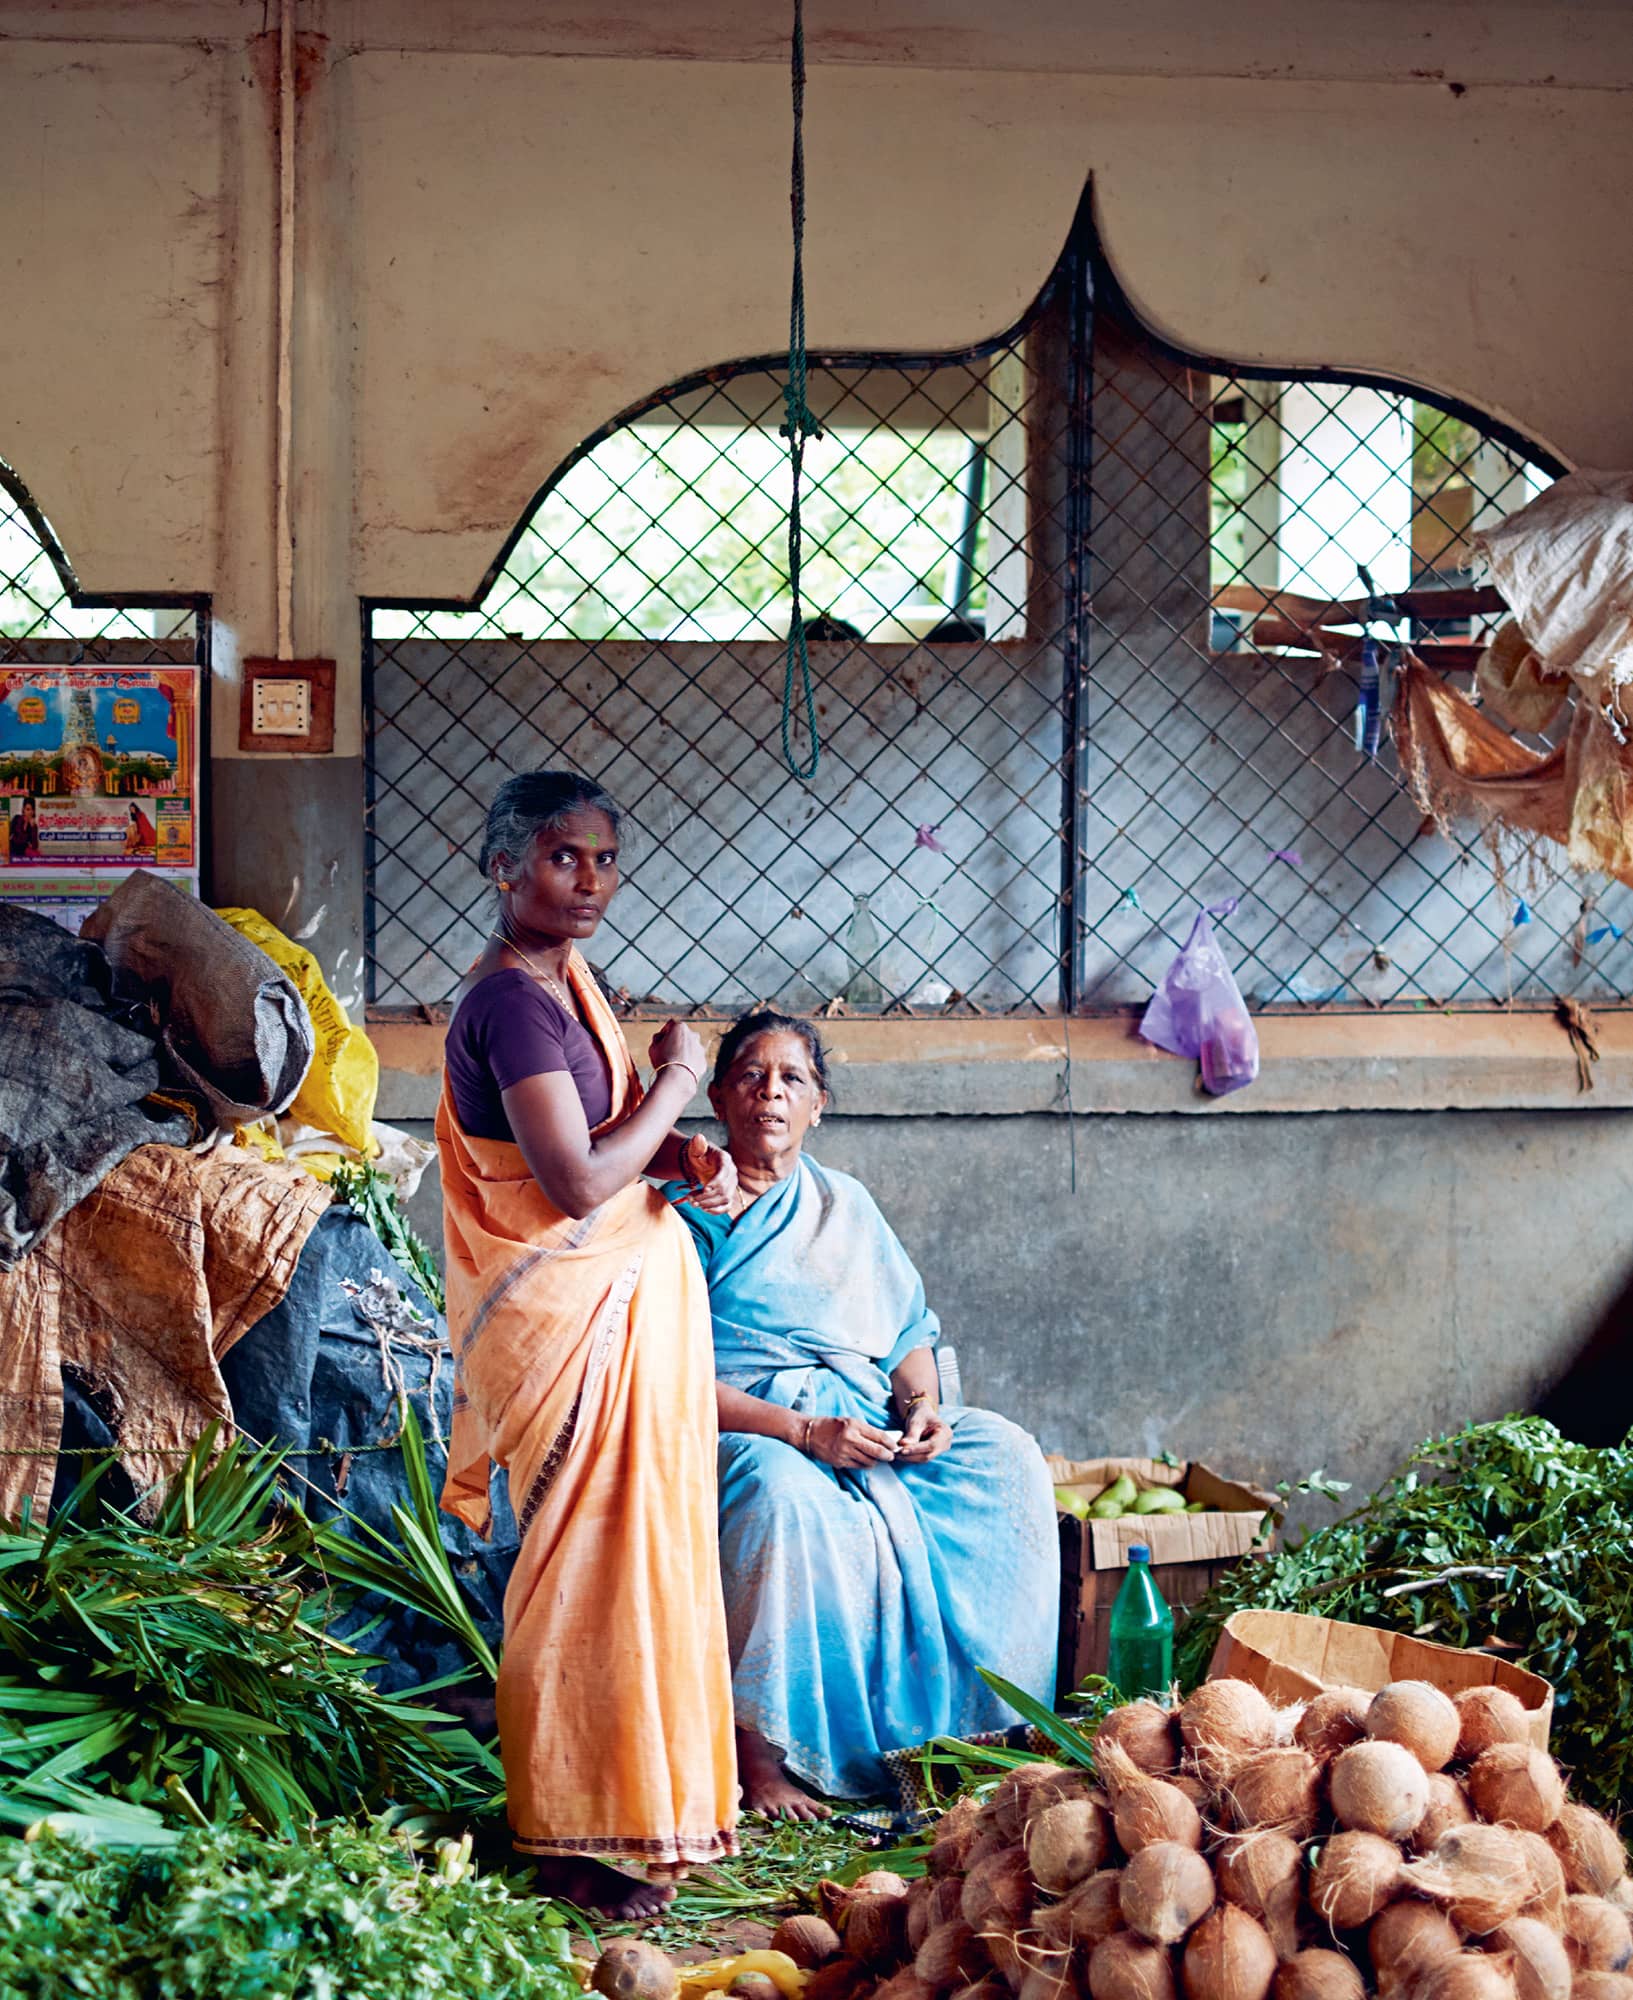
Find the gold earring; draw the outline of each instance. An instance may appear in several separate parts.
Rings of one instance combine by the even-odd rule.
[[[512,890],[514,885],[508,881],[501,880],[497,884],[498,889],[502,892],[508,892]]]

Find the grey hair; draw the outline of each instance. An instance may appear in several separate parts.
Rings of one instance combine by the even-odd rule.
[[[573,771],[547,770],[515,774],[501,785],[488,810],[479,862],[482,875],[493,881],[497,859],[505,855],[512,866],[520,866],[533,838],[556,829],[572,814],[593,811],[605,814],[617,836],[623,817],[620,807],[598,783]]]

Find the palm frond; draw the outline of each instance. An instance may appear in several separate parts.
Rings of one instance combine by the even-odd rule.
[[[1053,1744],[1067,1761],[1090,1771],[1094,1769],[1091,1746],[1082,1733],[1024,1690],[986,1669],[978,1668],[982,1680],[1026,1722]]]

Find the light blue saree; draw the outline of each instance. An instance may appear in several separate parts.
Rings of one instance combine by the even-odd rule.
[[[779,1747],[792,1774],[833,1797],[870,1797],[888,1786],[882,1751],[1010,1724],[1016,1718],[975,1673],[983,1665],[1049,1702],[1054,1688],[1059,1578],[1053,1491],[1037,1445],[1019,1427],[987,1411],[954,1406],[943,1412],[955,1435],[949,1451],[927,1463],[836,1472],[779,1440],[730,1432],[719,1439],[720,1537],[737,1721]],[[918,1273],[866,1190],[857,1180],[805,1159],[734,1222],[682,1205],[708,1277],[719,1381],[803,1414],[850,1416],[889,1426],[890,1373],[907,1354],[939,1337]]]

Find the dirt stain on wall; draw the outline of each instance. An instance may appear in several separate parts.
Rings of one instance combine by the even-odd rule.
[[[445,526],[510,528],[563,459],[584,438],[600,427],[628,397],[619,386],[624,371],[616,359],[598,351],[564,350],[548,356],[491,344],[482,358],[480,427],[439,450],[432,467],[433,493]]]

